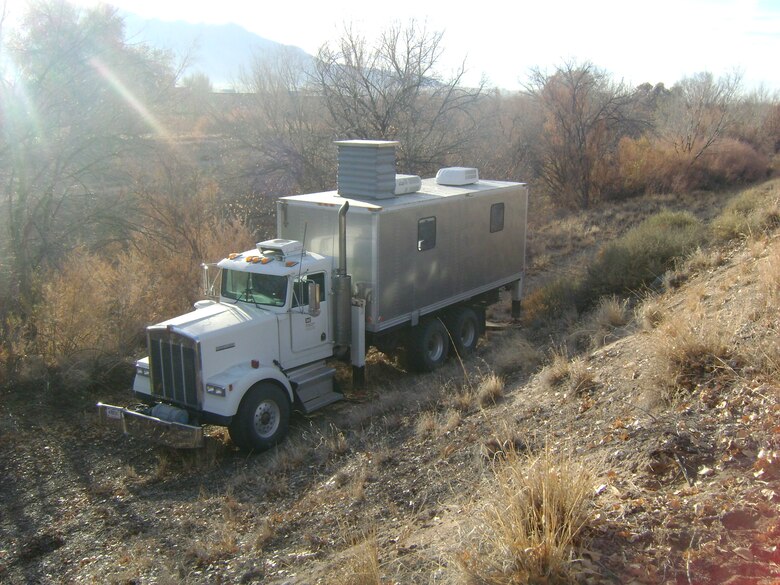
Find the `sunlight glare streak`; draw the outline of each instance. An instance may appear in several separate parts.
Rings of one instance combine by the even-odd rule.
[[[89,62],[95,69],[110,85],[114,90],[130,107],[134,109],[149,127],[160,137],[169,143],[173,141],[169,132],[165,128],[146,107],[105,64],[96,57],[92,57]]]
[[[2,115],[2,131],[17,140],[27,132],[31,131],[33,135],[41,137],[43,133],[40,117],[33,102],[30,98],[23,80],[12,60],[8,59],[5,63],[2,71],[2,79],[0,79],[0,115]]]

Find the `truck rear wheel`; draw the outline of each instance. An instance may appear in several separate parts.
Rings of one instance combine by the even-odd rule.
[[[407,359],[411,368],[419,372],[427,372],[435,370],[443,364],[448,356],[449,344],[449,336],[446,328],[438,318],[424,321],[412,329],[407,349]]]
[[[468,307],[460,307],[453,313],[447,321],[447,327],[458,355],[464,357],[472,353],[475,349],[482,331],[480,319],[476,312],[472,309]]]
[[[242,449],[261,451],[269,449],[282,441],[288,431],[290,411],[290,403],[283,390],[274,384],[266,382],[259,382],[248,391],[242,400],[238,410],[229,427],[229,431],[232,441]]]

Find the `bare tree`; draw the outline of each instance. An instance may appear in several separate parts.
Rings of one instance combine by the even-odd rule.
[[[526,89],[541,108],[544,124],[538,143],[537,174],[554,199],[564,205],[587,208],[600,191],[600,170],[615,152],[621,136],[637,131],[644,123],[632,91],[622,84],[613,82],[605,72],[588,63],[565,62],[550,75],[538,69],[533,70]]]
[[[476,132],[476,123],[472,118],[472,109],[482,93],[483,84],[471,89],[461,85],[466,71],[464,63],[452,76],[445,78],[436,71],[442,54],[442,33],[430,31],[412,20],[405,26],[394,24],[384,31],[373,45],[351,28],[347,28],[337,43],[323,46],[318,53],[314,82],[318,91],[324,98],[334,135],[343,138],[369,138],[397,140],[401,142],[398,161],[400,169],[414,172],[433,169],[449,155],[463,152]]]
[[[481,175],[503,180],[531,181],[534,176],[534,162],[538,157],[537,149],[543,123],[538,104],[525,93],[515,92],[504,93],[498,90],[494,90],[481,97],[474,116],[478,123],[478,135],[471,144],[468,161],[479,168]]]
[[[670,95],[660,105],[657,125],[661,136],[671,144],[677,152],[689,159],[692,165],[725,134],[733,122],[742,77],[736,73],[726,75],[717,79],[709,72],[702,72],[683,79],[672,87]]]
[[[22,316],[28,314],[37,298],[36,275],[42,267],[52,266],[73,247],[81,243],[95,243],[108,235],[107,230],[124,220],[115,180],[121,170],[122,156],[143,135],[156,130],[152,104],[160,101],[173,86],[174,77],[164,58],[146,47],[125,45],[122,22],[114,9],[103,7],[82,11],[61,0],[33,3],[8,44],[10,56],[16,66],[17,76],[11,81],[3,80],[3,141],[6,151],[0,162],[0,218],[0,241],[7,264],[0,265],[0,295]]]

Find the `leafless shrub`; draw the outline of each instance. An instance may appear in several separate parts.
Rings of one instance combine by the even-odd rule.
[[[253,240],[247,228],[238,222],[224,220],[217,209],[218,201],[214,187],[205,187],[184,201],[171,200],[158,193],[148,193],[146,226],[136,234],[129,247],[109,246],[97,253],[81,248],[74,249],[58,270],[47,275],[42,290],[42,301],[32,316],[36,331],[37,351],[49,365],[69,366],[70,374],[86,371],[86,376],[135,352],[142,339],[146,325],[189,310],[200,294],[200,262],[223,258],[230,252],[250,246]]]

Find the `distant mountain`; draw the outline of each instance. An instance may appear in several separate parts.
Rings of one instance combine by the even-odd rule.
[[[299,48],[281,44],[259,36],[235,24],[216,25],[208,24],[193,24],[182,21],[165,21],[154,19],[145,19],[130,13],[123,13],[127,41],[131,43],[145,43],[155,47],[172,51],[177,58],[188,56],[189,65],[184,74],[203,73],[209,77],[215,89],[232,89],[240,87],[240,78],[242,71],[249,72],[255,59],[271,61],[282,53],[289,53],[309,66],[314,58]]]

